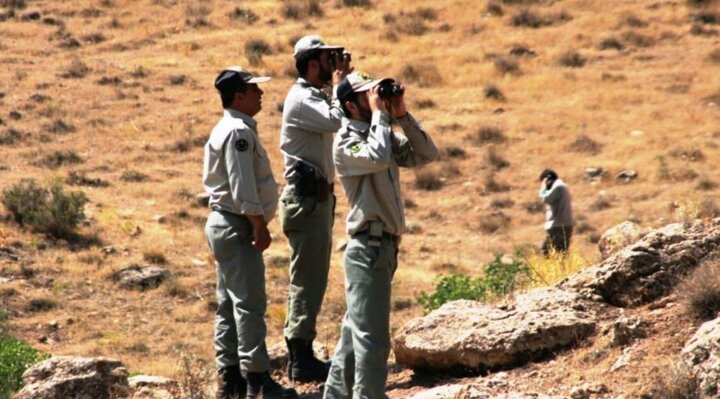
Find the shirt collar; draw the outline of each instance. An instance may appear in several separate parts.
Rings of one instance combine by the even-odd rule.
[[[256,131],[257,122],[251,117],[239,111],[233,109],[226,108],[224,111],[223,116],[226,117],[241,119],[244,123]]]
[[[347,120],[346,118],[348,129],[354,131],[362,133],[364,133],[368,131],[370,127],[370,123],[363,121],[348,118]]]

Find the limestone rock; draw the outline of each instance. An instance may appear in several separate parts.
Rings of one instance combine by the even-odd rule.
[[[57,356],[41,362],[27,370],[23,375],[24,387],[13,399],[64,399],[68,398],[81,399],[108,399],[128,394],[128,372],[121,362],[113,359],[103,358],[90,358],[67,356]]]
[[[408,399],[568,399],[567,397],[561,396],[549,396],[544,394],[511,392],[499,393],[478,384],[471,384],[467,385],[457,384],[450,384],[433,388],[413,395]]]
[[[157,287],[158,286],[169,277],[170,273],[168,269],[158,266],[150,266],[132,265],[113,274],[114,279],[123,287],[129,289],[136,289],[143,290]]]
[[[582,300],[577,294],[552,288],[540,288],[518,296],[512,304],[488,305],[473,301],[456,301],[448,303],[426,316],[412,320],[394,335],[393,349],[397,362],[413,368],[448,370],[456,368],[497,368],[517,365],[562,347],[569,346],[593,333],[596,322],[595,312],[589,308],[590,302]]]
[[[606,230],[601,237],[598,246],[602,259],[606,259],[612,254],[627,246],[636,242],[642,238],[648,232],[637,224],[629,221],[625,221]]]
[[[628,183],[634,180],[638,177],[638,173],[636,171],[632,170],[624,170],[617,174],[616,179],[619,182],[624,183]]]
[[[623,317],[614,321],[612,328],[612,339],[611,346],[624,346],[633,342],[634,340],[647,337],[649,333],[649,326],[647,322],[637,317]]]
[[[170,399],[175,398],[179,388],[177,381],[165,377],[144,375],[140,375],[129,378],[128,382],[130,387],[133,392],[132,397],[134,399],[149,398],[156,399]]]
[[[639,241],[612,255],[597,265],[583,270],[558,284],[558,288],[577,292],[586,298],[606,302],[614,306],[627,307],[642,305],[668,294],[675,285],[680,276],[696,266],[704,258],[720,247],[720,219],[715,219],[704,224],[700,223],[687,227],[680,223],[671,224],[648,233]]]
[[[704,323],[690,339],[681,352],[681,359],[683,363],[689,367],[697,382],[702,394],[711,397],[717,397],[720,392],[720,318]]]

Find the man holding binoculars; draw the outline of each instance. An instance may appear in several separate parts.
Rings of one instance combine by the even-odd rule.
[[[322,382],[327,376],[329,365],[315,358],[312,343],[316,336],[316,323],[327,286],[330,259],[335,202],[333,191],[334,169],[331,150],[334,134],[340,128],[343,114],[335,95],[337,85],[350,71],[350,56],[341,46],[328,46],[318,35],[309,35],[298,40],[293,51],[299,77],[288,93],[284,103],[280,142],[280,147],[285,163],[284,175],[288,183],[280,196],[280,222],[290,246],[289,288],[288,307],[284,333],[288,349],[288,373],[290,381],[307,382]],[[332,99],[321,90],[331,82],[333,86]]]
[[[355,72],[347,75],[337,87],[337,94],[348,120],[336,135],[333,145],[334,163],[350,205],[347,221],[347,231],[351,238],[347,246],[344,258],[347,311],[343,319],[340,336],[325,386],[324,399],[367,398],[377,399],[386,398],[387,360],[390,349],[389,317],[390,313],[391,282],[397,266],[398,245],[405,228],[404,210],[399,181],[399,167],[415,167],[430,163],[438,157],[438,150],[430,137],[407,111],[404,99],[404,88],[390,79],[373,80],[367,73]],[[405,135],[398,135],[391,129],[391,120],[397,121]]]

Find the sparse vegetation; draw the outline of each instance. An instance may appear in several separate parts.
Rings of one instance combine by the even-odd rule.
[[[346,7],[359,7],[368,8],[372,7],[372,2],[369,0],[340,0],[340,4]]]
[[[560,55],[558,59],[558,63],[563,66],[573,68],[581,68],[586,64],[587,60],[575,50],[570,50]]]
[[[438,308],[448,302],[461,299],[483,301],[501,298],[516,289],[519,283],[529,275],[529,270],[525,264],[516,258],[511,259],[498,254],[493,261],[483,267],[483,277],[471,277],[460,274],[455,274],[439,277],[433,293],[429,294],[423,291],[418,298],[419,303],[429,312]]]
[[[716,48],[709,53],[708,57],[708,61],[715,63],[720,63],[720,48]]]
[[[239,20],[247,24],[253,24],[259,20],[259,16],[249,8],[243,8],[237,7],[229,13],[229,18],[233,20]]]
[[[599,49],[603,50],[612,49],[620,51],[624,49],[625,47],[623,43],[621,42],[616,38],[612,37],[608,37],[608,38],[603,39],[599,42],[598,47]]]
[[[408,82],[417,84],[421,87],[430,87],[442,83],[442,78],[436,66],[432,64],[424,63],[413,65],[406,65],[400,73],[401,77]]]
[[[511,58],[501,56],[495,58],[494,63],[496,69],[499,73],[503,74],[519,74],[520,70],[519,66],[517,62]]]
[[[495,211],[491,213],[480,217],[478,228],[482,233],[489,234],[493,234],[505,229],[509,226],[510,221],[510,217],[499,211]]]
[[[476,133],[472,138],[475,143],[481,145],[488,144],[490,143],[495,144],[504,143],[507,139],[507,138],[499,127],[483,126],[478,129]]]
[[[167,259],[163,253],[159,251],[150,251],[143,253],[143,259],[147,262],[158,265],[163,265],[168,264]]]
[[[84,161],[75,151],[69,150],[57,150],[59,151],[54,151],[42,158],[37,162],[37,165],[46,167],[50,169],[56,169],[68,165],[73,165],[83,163]]]
[[[452,158],[464,159],[467,155],[465,150],[463,148],[455,146],[449,146],[444,149],[444,152],[447,157]]]
[[[415,186],[416,188],[428,191],[433,191],[438,190],[443,187],[443,183],[439,176],[437,172],[433,170],[425,168],[415,173]]]
[[[78,225],[84,218],[83,208],[87,202],[86,196],[81,192],[73,192],[67,193],[58,185],[54,185],[49,188],[40,186],[33,180],[23,180],[2,192],[2,203],[17,223],[42,233],[48,234],[57,238],[67,238],[73,236]]]
[[[126,182],[144,182],[149,180],[149,176],[145,174],[138,171],[132,170],[127,170],[122,173],[120,179]]]
[[[504,12],[502,6],[498,3],[494,1],[488,1],[486,5],[486,12],[491,15],[496,16],[503,16]]]
[[[496,100],[501,101],[505,101],[505,97],[501,90],[494,84],[489,84],[484,87],[484,94],[485,98],[493,99]]]
[[[0,145],[12,145],[16,144],[22,140],[25,136],[25,134],[15,129],[8,129],[0,134]]]
[[[60,77],[70,79],[79,79],[84,77],[90,72],[90,68],[83,62],[79,59],[74,59],[71,63],[65,70],[64,72],[60,74]]]
[[[700,320],[707,320],[715,318],[720,310],[720,257],[714,256],[704,260],[687,276],[678,284],[676,290],[688,312],[696,318]]]
[[[22,375],[28,368],[39,361],[43,360],[46,356],[41,354],[27,343],[4,335],[0,335],[0,399],[8,399],[12,397],[13,393],[21,389],[23,384]]]
[[[262,58],[263,56],[272,54],[272,49],[268,43],[261,39],[254,39],[246,42],[245,47],[245,55],[251,65],[260,65],[262,62]]]
[[[488,165],[492,167],[495,170],[500,170],[509,167],[510,163],[500,155],[494,146],[490,146],[487,151],[485,159]]]
[[[666,374],[660,376],[654,384],[654,389],[649,393],[650,397],[666,399],[694,399],[702,397],[699,393],[699,387],[689,367],[679,362],[668,367]]]
[[[570,151],[586,153],[593,155],[598,154],[602,148],[601,144],[600,144],[591,138],[585,135],[580,135],[568,146],[568,150]]]

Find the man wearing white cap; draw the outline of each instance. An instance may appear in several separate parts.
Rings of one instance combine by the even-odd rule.
[[[342,47],[326,45],[318,35],[311,35],[300,38],[295,46],[294,57],[299,77],[288,93],[284,103],[280,142],[280,148],[285,160],[284,175],[288,183],[283,190],[280,200],[280,222],[289,241],[290,252],[288,309],[284,332],[289,354],[288,373],[291,381],[308,382],[320,382],[326,379],[329,365],[314,356],[312,343],[316,336],[316,323],[327,285],[332,239],[335,199],[333,192],[334,170],[331,151],[333,135],[340,127],[343,114],[335,94],[335,87],[350,70],[350,57]],[[322,89],[331,82],[334,90],[330,98]]]
[[[390,349],[389,319],[392,278],[397,267],[398,246],[406,225],[400,188],[399,167],[414,167],[430,163],[438,157],[438,150],[430,137],[407,111],[404,100],[404,88],[390,79],[373,80],[367,73],[355,72],[350,74],[339,84],[337,94],[349,119],[335,137],[333,145],[334,162],[350,206],[347,218],[347,231],[351,238],[347,246],[344,258],[347,311],[344,317],[339,340],[325,386],[324,399],[363,398],[386,399],[387,359]],[[391,119],[401,126],[404,135],[395,134],[391,127]]]
[[[211,211],[205,227],[205,234],[216,261],[217,285],[216,291],[218,306],[216,315],[214,339],[218,372],[218,389],[215,397],[222,399],[257,398],[297,398],[296,390],[284,388],[271,379],[269,374],[270,364],[265,342],[266,332],[265,316],[266,304],[263,252],[270,244],[271,238],[266,224],[274,217],[277,205],[277,185],[274,179],[268,157],[258,137],[256,123],[253,117],[261,110],[263,92],[257,84],[269,81],[270,77],[257,77],[239,67],[231,67],[219,73],[215,81],[215,87],[219,92],[224,110],[222,118],[212,130],[204,152],[203,183],[208,194]]]

